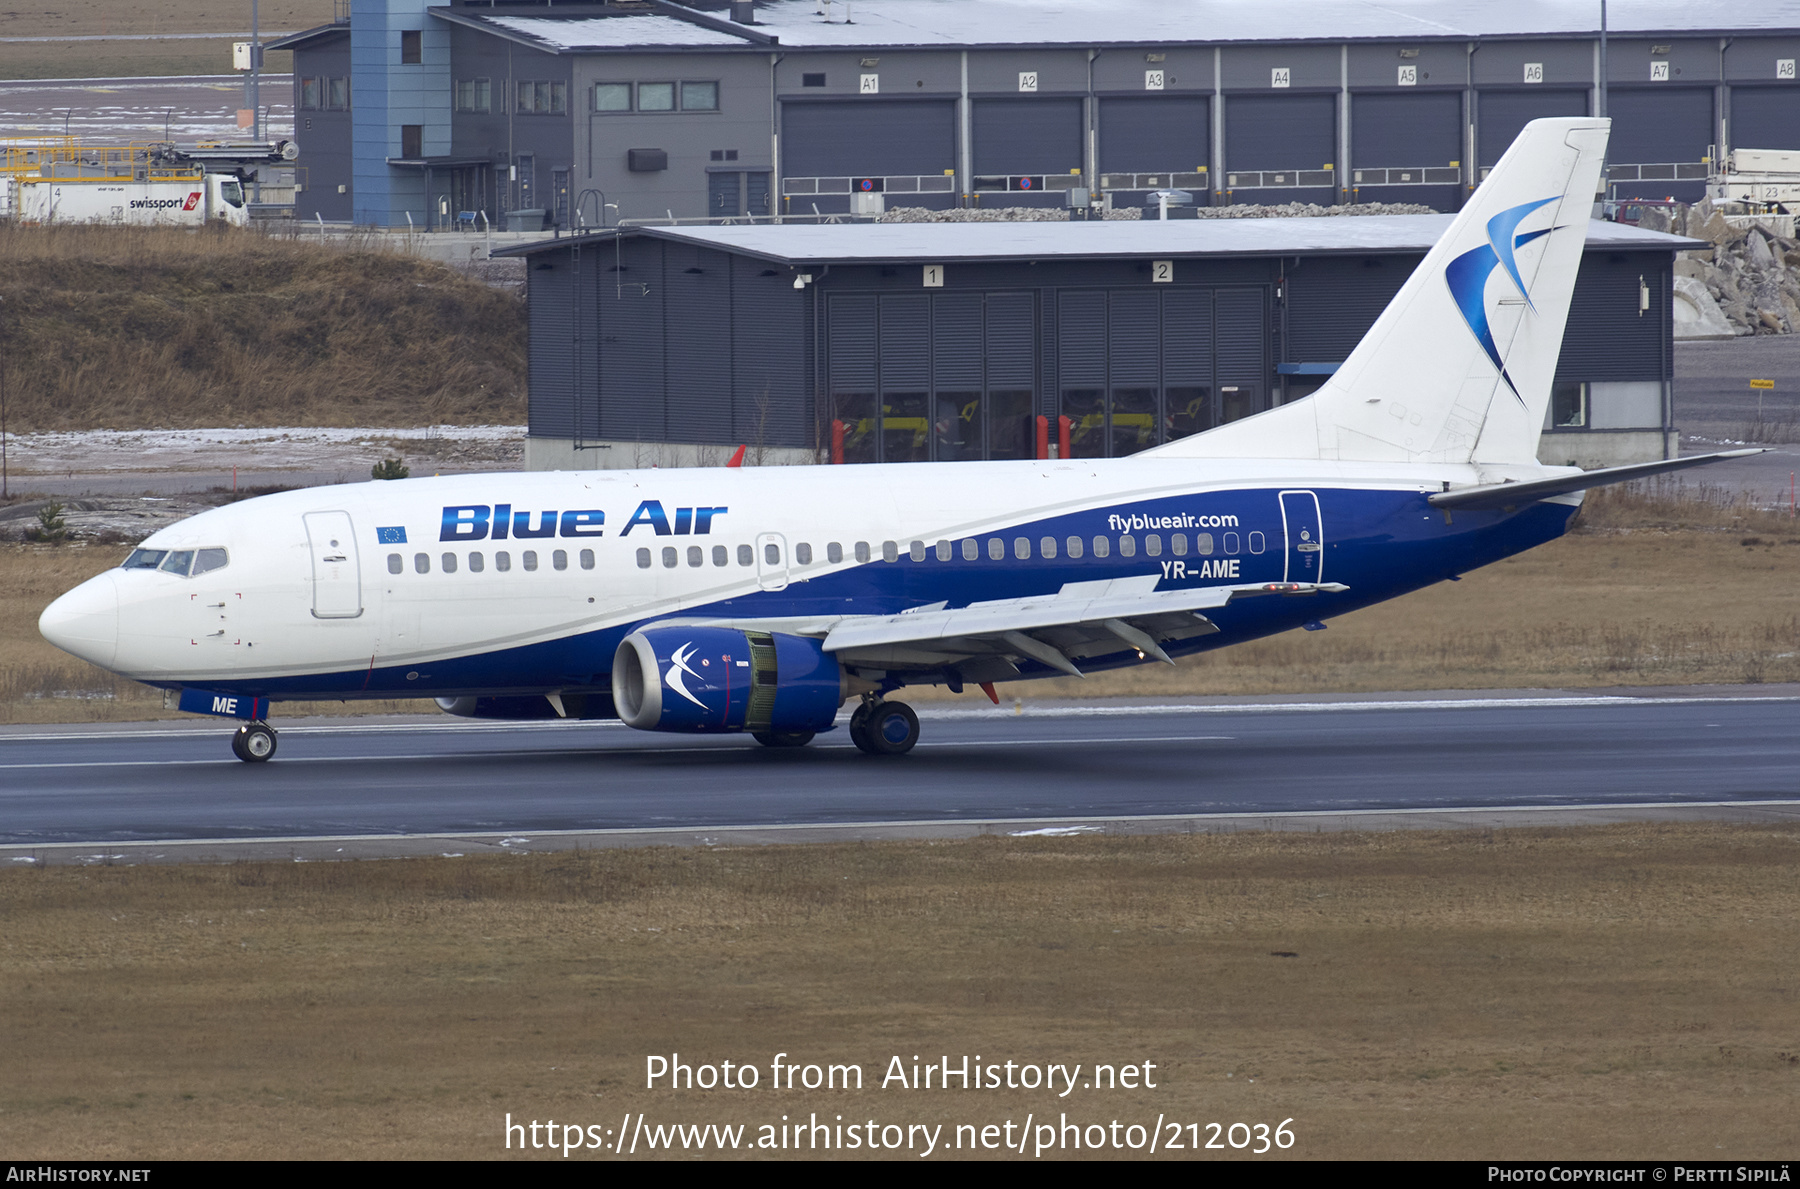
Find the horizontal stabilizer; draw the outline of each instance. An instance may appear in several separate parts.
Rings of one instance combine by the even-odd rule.
[[[1683,458],[1599,469],[1540,480],[1483,485],[1434,494],[1427,501],[1437,507],[1451,510],[1505,508],[1594,488],[1708,464],[1722,460],[1747,457],[1766,452],[1763,448],[1749,448]]]

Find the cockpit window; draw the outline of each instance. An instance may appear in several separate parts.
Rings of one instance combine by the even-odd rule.
[[[196,576],[224,568],[229,564],[228,550],[222,548],[208,548],[197,550],[181,550],[173,551],[146,549],[135,549],[122,564],[121,568],[155,570],[181,576]]]

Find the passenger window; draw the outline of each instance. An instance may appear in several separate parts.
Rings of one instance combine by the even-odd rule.
[[[704,551],[702,547],[696,545],[687,547],[687,563],[690,568],[701,568],[705,563]],[[557,568],[566,568],[566,553],[563,557],[564,564]]]
[[[415,571],[420,574],[428,574],[431,568],[429,555],[425,553],[419,553],[415,555],[414,564]]]
[[[221,548],[207,548],[197,552],[192,572],[194,576],[224,568],[228,563],[227,551]],[[402,568],[399,564],[399,554],[390,557],[390,571],[398,574]]]
[[[671,546],[662,547],[662,563],[665,568],[676,568],[679,563],[678,549]]]
[[[566,551],[558,549],[552,552],[552,560],[553,568],[557,571],[565,571],[568,567],[568,555]]]
[[[923,541],[915,540],[910,543],[908,552],[912,561],[917,562],[921,562],[925,560],[926,554],[926,547]]]
[[[752,546],[748,544],[740,544],[737,548],[737,559],[740,566],[747,567],[754,564],[754,554]]]
[[[781,563],[780,547],[773,542],[765,543],[764,552],[765,565],[777,566]]]
[[[136,549],[131,553],[121,567],[127,569],[157,569],[165,555],[165,551],[157,550]]]
[[[712,559],[714,567],[726,567],[729,562],[729,552],[724,545],[714,545],[712,551]],[[584,551],[583,566],[587,569],[592,569],[592,551]]]
[[[1160,536],[1156,534],[1148,534],[1145,539],[1145,555],[1151,557],[1161,556],[1162,551],[1162,542]],[[1123,547],[1120,552],[1124,553]]]
[[[1118,541],[1120,557],[1133,557],[1136,553],[1136,539],[1129,535],[1122,535]],[[1101,548],[1104,538],[1096,538],[1096,555],[1105,556]]]
[[[797,564],[806,565],[812,563],[812,548],[810,543],[802,542],[795,545],[795,560]]]
[[[444,573],[455,573],[457,569],[457,558],[455,554],[447,552],[441,555],[441,567]]]
[[[935,545],[934,550],[938,561],[950,561],[952,558],[952,544],[947,540],[939,540]]]
[[[961,554],[964,561],[977,561],[979,557],[979,547],[977,541],[971,537],[961,541]]]
[[[390,553],[387,558],[387,569],[390,574],[399,574],[403,573],[404,567],[402,556],[396,553]]]
[[[1171,535],[1171,552],[1176,556],[1186,556],[1188,549],[1188,544],[1186,534],[1176,533]]]
[[[501,551],[496,553],[494,561],[496,572],[509,572],[511,568],[511,560],[510,553],[505,551]]]
[[[1083,546],[1082,537],[1072,535],[1067,538],[1065,545],[1068,557],[1072,559],[1080,559],[1083,555]],[[1047,556],[1054,556],[1054,547],[1047,549]],[[1051,540],[1046,537],[1046,541]]]
[[[1020,537],[1014,539],[1014,553],[1016,558],[1020,560],[1028,560],[1031,556],[1031,546],[1028,538]]]
[[[650,550],[647,548],[639,548],[636,552],[636,559],[638,567],[642,569],[649,569],[652,563]]]
[[[1098,558],[1106,558],[1110,552],[1110,539],[1105,536],[1096,535],[1092,542],[1093,555]],[[1126,553],[1122,544],[1121,553]],[[1122,538],[1123,541],[1130,538]]]
[[[1214,541],[1211,533],[1197,533],[1195,540],[1195,553],[1200,556],[1210,556],[1214,550]]]
[[[1228,532],[1223,535],[1222,552],[1229,556],[1239,553],[1240,542],[1238,533]]]
[[[1248,543],[1250,554],[1260,554],[1264,552],[1266,547],[1264,534],[1259,531],[1253,531],[1248,534]]]
[[[1058,552],[1056,538],[1045,535],[1040,541],[1040,552],[1042,557],[1046,559],[1056,559]]]
[[[858,541],[855,545],[854,555],[857,562],[868,562],[871,558],[871,549],[869,543],[862,541]]]
[[[1005,554],[1005,545],[1003,540],[999,538],[991,538],[988,542],[988,555],[990,559],[995,561],[1004,560]]]
[[[892,563],[898,561],[899,551],[897,542],[891,540],[883,542],[882,553],[884,561]]]
[[[193,560],[193,551],[170,551],[158,568],[163,572],[184,576],[187,575]]]
[[[484,571],[484,555],[480,552],[471,552],[468,561],[468,567],[470,571],[478,573]]]
[[[834,564],[841,563],[843,559],[843,550],[841,544],[837,542],[829,542],[826,548],[827,558],[828,562]]]
[[[522,565],[523,569],[529,572],[533,572],[537,570],[538,566],[538,558],[536,552],[527,550],[523,552],[521,556]]]
[[[592,549],[583,549],[580,553],[580,565],[583,570],[593,570],[595,566],[595,555]],[[723,564],[722,559],[715,564]],[[721,552],[723,547],[718,547]]]

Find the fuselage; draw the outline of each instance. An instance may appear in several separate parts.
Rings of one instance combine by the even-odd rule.
[[[1348,589],[1299,599],[1247,599],[1208,613],[1218,632],[1168,643],[1172,655],[1216,648],[1332,617],[1442,580],[1560,536],[1579,501],[1570,497],[1511,510],[1449,515],[1426,504],[1427,494],[1480,480],[1470,465],[1155,458],[1089,461],[482,474],[333,486],[271,495],[208,511],[151,535],[126,567],[110,570],[52,603],[40,623],[50,641],[101,666],[149,684],[291,700],[530,694],[607,689],[616,648],[634,628],[671,619],[788,622],[798,631],[840,618],[1053,594],[1071,582],[1153,576],[1156,591],[1265,582],[1329,582]],[[945,680],[940,667],[883,662],[888,686]],[[1084,671],[1142,662],[1143,653],[1127,647],[1082,661]],[[1024,657],[1021,677],[1056,675]]]

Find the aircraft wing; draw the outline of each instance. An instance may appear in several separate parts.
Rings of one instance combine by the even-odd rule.
[[[1167,663],[1173,663],[1161,644],[1213,633],[1219,629],[1202,613],[1240,599],[1256,597],[1295,597],[1349,589],[1341,584],[1267,583],[1157,591],[1158,574],[1068,584],[1053,594],[974,603],[954,610],[938,603],[887,616],[852,616],[806,620],[727,621],[733,627],[824,636],[823,648],[846,664],[895,669],[957,669],[967,681],[1002,680],[1018,674],[1010,658],[1028,658],[1072,675],[1081,675],[1074,662],[1082,657],[1117,653],[1128,647]]]

